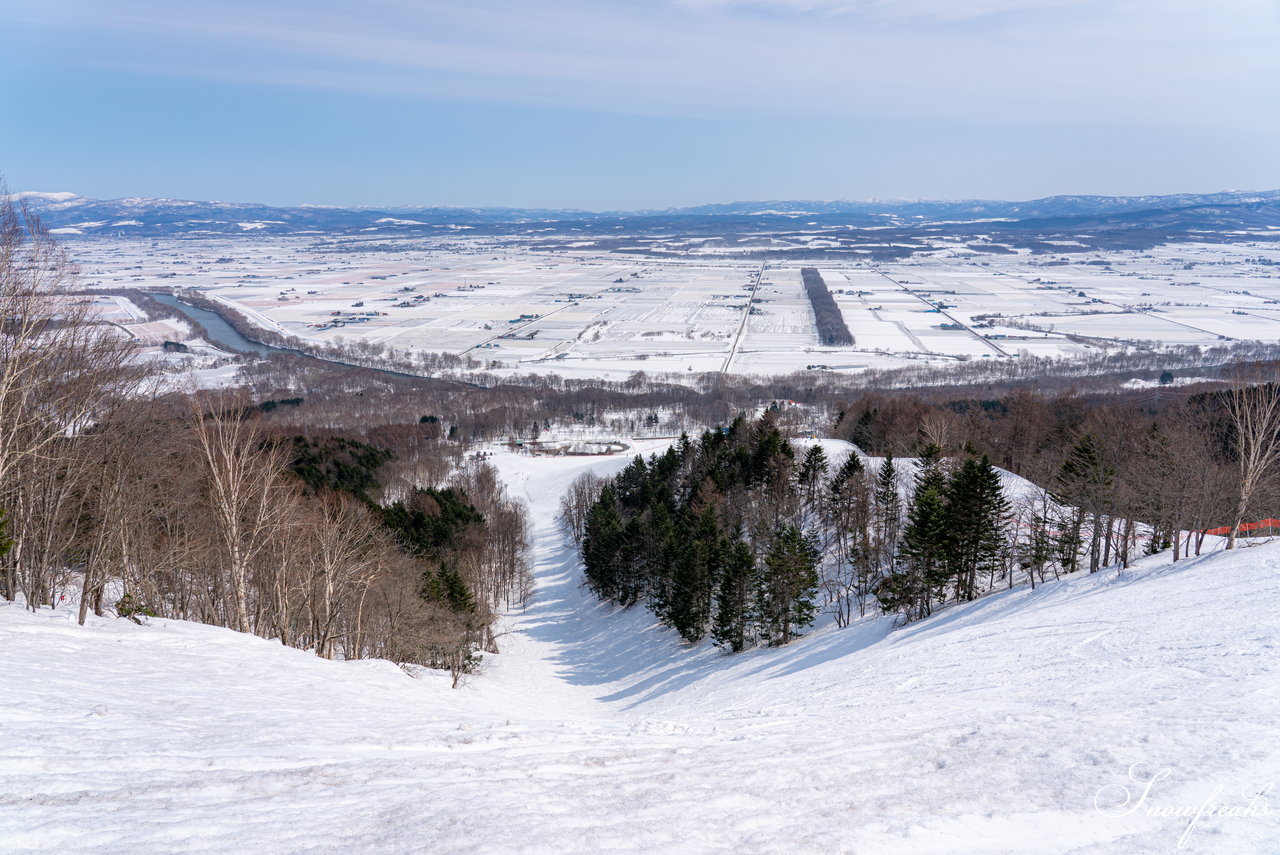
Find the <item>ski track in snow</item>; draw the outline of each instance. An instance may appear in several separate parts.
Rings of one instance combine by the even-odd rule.
[[[844,631],[824,625],[786,648],[725,656],[706,643],[690,650],[640,608],[618,613],[582,592],[577,564],[553,521],[560,492],[581,471],[617,472],[630,458],[536,458],[497,453],[493,461],[533,513],[537,590],[527,609],[503,619],[500,654],[458,691],[433,672],[414,680],[388,662],[331,662],[251,636],[182,622],[95,619],[81,629],[70,610],[31,612],[0,604],[0,852],[81,853],[730,853],[1274,853],[1280,850],[1280,807],[1271,795],[1266,816],[1203,817],[1178,848],[1186,818],[1105,815],[1094,807],[1100,788],[1125,783],[1131,766],[1170,774],[1152,787],[1146,806],[1198,806],[1221,784],[1217,803],[1244,805],[1242,794],[1280,780],[1280,544],[1170,563],[1166,553],[1136,566],[993,595],[900,629],[884,618],[869,618]],[[661,450],[664,441],[639,441],[637,451]]]

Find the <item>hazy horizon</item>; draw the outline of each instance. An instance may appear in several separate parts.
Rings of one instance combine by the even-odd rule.
[[[124,0],[105,6],[85,0],[0,0],[9,29],[0,65],[24,83],[11,94],[10,118],[25,131],[0,138],[0,168],[14,188],[63,188],[95,198],[142,197],[254,200],[273,205],[522,207],[633,210],[712,204],[717,200],[856,199],[1033,199],[1056,195],[1157,195],[1216,192],[1225,187],[1280,187],[1280,119],[1273,107],[1280,73],[1280,3],[1275,0],[899,0],[610,0],[554,0],[534,6],[504,0],[470,2],[374,0],[357,8],[334,2],[201,3]]]
[[[1133,198],[1142,197],[1165,198],[1184,195],[1203,196],[1234,194],[1247,197],[1254,194],[1265,195],[1280,193],[1280,188],[1242,190],[1230,188],[1203,192],[1176,192],[1165,194],[1097,194],[1065,193],[1031,199],[1000,199],[992,197],[928,198],[803,199],[799,198],[714,200],[685,205],[642,208],[584,208],[539,206],[440,204],[424,203],[382,204],[368,202],[340,205],[307,202],[293,203],[276,203],[253,199],[204,199],[127,195],[112,197],[93,197],[70,190],[49,190],[27,189],[10,191],[17,197],[29,196],[44,197],[66,196],[104,203],[123,200],[164,201],[238,205],[257,205],[282,208],[310,208],[368,210],[422,210],[434,208],[536,210],[578,212],[592,214],[623,214],[688,210],[703,207],[787,203],[826,205],[887,205],[985,203],[1024,204],[1051,198]]]

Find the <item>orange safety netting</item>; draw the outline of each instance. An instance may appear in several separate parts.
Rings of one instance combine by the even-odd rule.
[[[1253,523],[1245,523],[1241,524],[1240,529],[1241,533],[1256,531],[1260,529],[1275,529],[1280,530],[1280,519],[1269,518]],[[1216,528],[1205,530],[1204,534],[1224,536],[1229,535],[1231,531],[1231,526],[1222,526]]]

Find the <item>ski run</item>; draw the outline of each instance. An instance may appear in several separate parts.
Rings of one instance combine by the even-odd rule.
[[[537,591],[528,607],[503,619],[498,654],[456,691],[439,672],[407,672],[387,661],[335,662],[249,635],[181,621],[94,619],[80,628],[70,607],[34,612],[0,602],[0,853],[546,853],[1045,853],[1280,853],[1280,590],[1280,544],[1260,544],[1171,563],[1167,552],[1134,565],[990,595],[904,627],[874,614],[843,630],[823,622],[789,646],[727,656],[707,642],[691,650],[640,606],[620,612],[591,597],[554,518],[561,492],[581,471],[617,472],[631,458],[531,457],[498,452],[492,460],[532,516]],[[666,445],[650,439],[634,448],[645,455]],[[828,441],[832,456],[849,446]]]

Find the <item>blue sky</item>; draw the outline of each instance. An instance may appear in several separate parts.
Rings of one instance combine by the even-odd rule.
[[[292,0],[0,0],[0,65],[8,82],[0,138],[0,170],[14,189],[69,190],[93,196],[162,196],[276,203],[510,205],[607,209],[672,206],[744,199],[847,198],[1028,198],[1058,193],[1134,194],[1280,188],[1280,0],[473,0],[467,3],[430,0]]]

